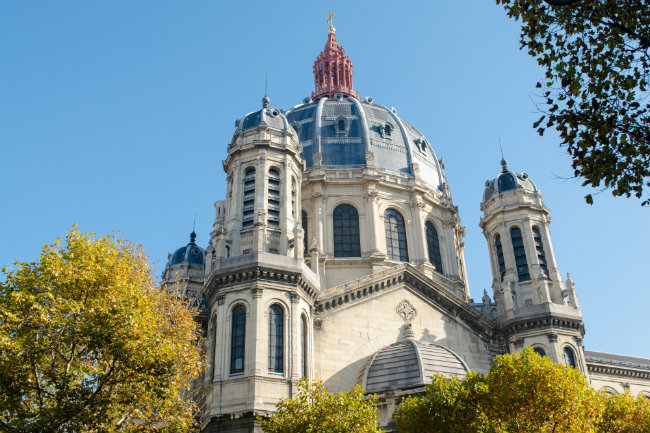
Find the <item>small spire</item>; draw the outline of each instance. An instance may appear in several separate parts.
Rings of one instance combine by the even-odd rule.
[[[269,108],[270,100],[270,99],[266,94],[262,100],[263,108]]]
[[[193,229],[190,235],[190,244],[195,244],[196,234]]]
[[[501,141],[500,137],[498,137],[499,144],[501,155],[501,163],[503,173],[508,171],[507,162],[504,157]]]

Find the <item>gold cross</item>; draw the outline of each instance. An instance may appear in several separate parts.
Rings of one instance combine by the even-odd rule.
[[[329,17],[327,21],[329,23],[329,27],[328,32],[330,33],[334,33],[335,31],[335,29],[332,24],[332,19],[336,12],[332,11],[330,12],[329,13]]]

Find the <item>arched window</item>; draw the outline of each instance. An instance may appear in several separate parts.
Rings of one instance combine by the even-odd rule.
[[[391,260],[407,262],[409,261],[405,227],[405,223],[401,214],[396,209],[387,209],[384,216],[386,238],[387,254]]]
[[[357,210],[352,205],[344,204],[336,207],[333,213],[334,254],[335,257],[361,257],[360,248],[359,219]]]
[[[284,312],[281,306],[275,304],[270,307],[269,316],[269,371],[277,373],[283,373],[283,354],[284,332]]]
[[[304,313],[301,317],[300,332],[300,369],[302,377],[308,377],[308,365],[307,361],[308,357],[308,334],[307,319]]]
[[[575,368],[576,368],[576,364],[575,357],[574,353],[572,349],[568,347],[565,347],[563,352],[564,356],[564,361],[565,365]]]
[[[249,168],[245,171],[244,178],[243,205],[242,224],[242,228],[250,228],[253,226],[255,197],[255,168]]]
[[[241,305],[237,305],[232,311],[231,345],[231,352],[230,373],[242,373],[244,370],[245,348],[246,308]]]
[[[268,219],[267,217],[268,226],[276,228],[280,226],[280,175],[277,169],[273,168],[269,170],[268,195],[267,201],[268,203]]]
[[[441,274],[443,273],[442,263],[440,249],[438,234],[434,226],[431,222],[427,222],[425,226],[426,228],[426,238],[428,253],[429,260],[435,267],[437,272]]]
[[[308,231],[308,217],[306,211],[302,210],[301,215],[301,222],[304,233],[303,243],[304,245],[304,253],[307,254],[308,252],[308,238],[309,240]]]
[[[503,249],[499,233],[495,237],[495,247],[499,269],[501,280],[503,282],[506,271],[505,262],[503,253]]]
[[[339,118],[338,121],[337,126],[338,132],[345,132],[346,128],[346,123],[344,118]]]
[[[544,349],[540,347],[536,347],[532,350],[534,350],[534,352],[543,357],[544,356],[546,356]]]
[[[548,277],[549,275],[543,244],[541,233],[537,227],[533,227],[532,232],[533,230],[533,236],[537,254],[539,264],[544,274]]]
[[[530,280],[530,276],[526,256],[524,244],[521,231],[519,228],[515,227],[510,230],[513,249],[514,255],[517,268],[518,277],[519,281],[526,281]]]

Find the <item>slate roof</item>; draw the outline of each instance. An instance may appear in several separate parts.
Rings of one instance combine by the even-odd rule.
[[[329,168],[366,167],[366,152],[373,152],[375,167],[380,170],[396,174],[413,175],[412,164],[417,163],[421,178],[430,188],[443,190],[442,184],[446,182],[442,167],[432,147],[423,135],[414,127],[397,116],[395,111],[374,103],[370,97],[363,101],[338,95],[338,98],[323,98],[316,101],[307,100],[303,103],[294,107],[286,113],[286,117],[298,134],[303,150],[301,155],[306,162],[308,171],[314,166],[313,154],[320,151],[322,158],[322,166]],[[341,131],[338,123],[342,118],[346,127]],[[387,126],[392,129],[386,133]]]
[[[461,358],[450,350],[437,344],[420,342],[413,340],[405,340],[390,345],[382,349],[375,354],[361,372],[360,380],[365,389],[369,393],[411,388],[430,384],[432,376],[437,373],[448,377],[452,376],[463,377],[469,370]]]

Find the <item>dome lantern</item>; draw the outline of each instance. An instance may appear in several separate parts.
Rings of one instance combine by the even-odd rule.
[[[336,94],[340,94],[358,99],[358,94],[353,88],[353,66],[349,57],[346,55],[345,50],[337,41],[333,27],[330,21],[330,27],[328,31],[328,39],[324,49],[319,55],[314,63],[313,69],[315,84],[315,89],[312,95],[312,101],[325,97],[331,98]]]

